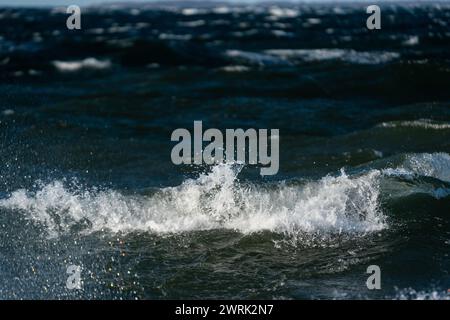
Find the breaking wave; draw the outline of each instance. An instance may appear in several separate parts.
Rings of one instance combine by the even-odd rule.
[[[409,177],[418,176],[431,177],[446,182],[450,182],[450,155],[442,152],[443,153],[428,153],[410,154],[406,155],[402,165],[394,169],[392,168],[383,169],[383,174],[398,176]]]
[[[176,233],[192,231],[218,229],[230,229],[246,234],[262,231],[268,231],[295,237],[310,234],[325,236],[336,234],[364,234],[389,228],[385,215],[380,207],[380,181],[387,176],[411,174],[434,177],[443,181],[450,181],[450,156],[444,152],[433,154],[413,154],[407,156],[402,166],[380,170],[373,169],[363,174],[349,175],[342,170],[339,175],[334,176],[328,175],[319,180],[302,183],[279,182],[274,185],[258,185],[240,182],[237,177],[242,167],[236,164],[220,164],[213,167],[209,173],[200,174],[199,178],[185,180],[180,186],[163,188],[152,194],[138,194],[128,195],[112,190],[88,189],[71,185],[59,180],[40,185],[36,191],[16,190],[0,201],[0,208],[23,211],[28,218],[45,226],[51,236],[80,229],[86,233],[108,230],[114,232],[130,232],[137,231],[157,233]]]
[[[316,182],[311,182],[301,186],[287,186],[282,183],[274,187],[261,187],[239,183],[237,175],[241,169],[235,165],[224,164],[213,167],[210,173],[201,175],[196,179],[187,180],[179,186],[162,189],[151,195],[126,195],[113,190],[85,190],[79,187],[68,186],[62,181],[54,181],[48,184],[42,185],[33,192],[22,189],[12,192],[9,197],[0,201],[0,207],[25,212],[31,220],[36,221],[46,226],[50,234],[54,235],[84,226],[84,232],[101,231],[107,229],[113,232],[145,231],[160,233],[172,233],[223,228],[248,233],[266,230],[284,234],[295,235],[300,232],[315,233],[367,232],[384,229],[383,215],[377,208],[378,189],[376,181],[380,173],[374,171],[359,177],[350,177],[343,172],[337,177],[328,176]]]

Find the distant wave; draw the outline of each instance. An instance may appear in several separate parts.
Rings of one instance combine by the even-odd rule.
[[[238,65],[228,65],[230,66],[226,66],[219,69],[226,72],[234,73],[245,72],[250,70],[250,68],[246,66]]]
[[[450,182],[450,155],[447,153],[420,153],[418,154],[410,154],[406,156],[404,161],[402,165],[395,169],[386,169],[385,172],[389,172],[391,173],[396,172],[401,175],[416,175],[428,177],[432,177],[441,181]]]
[[[61,72],[73,72],[78,71],[82,69],[96,69],[98,70],[103,69],[107,69],[111,67],[111,62],[108,60],[99,60],[95,58],[90,57],[82,60],[72,61],[58,61],[58,60],[51,62],[57,70]]]
[[[349,49],[272,49],[261,52],[253,52],[237,50],[227,50],[225,56],[233,60],[238,62],[264,66],[277,65],[293,65],[299,63],[329,61],[335,60],[355,64],[380,64],[389,62],[399,58],[401,54],[394,52],[377,52],[379,51],[369,52],[357,51]]]
[[[224,55],[234,61],[240,62],[253,65],[265,66],[272,65],[290,65],[290,62],[283,58],[277,57],[273,55],[261,53],[253,52],[238,50],[227,50]]]
[[[418,128],[438,130],[441,130],[450,129],[450,123],[448,122],[441,122],[435,121],[428,119],[418,119],[420,120],[404,121],[400,121],[384,122],[379,125],[380,127],[391,128],[411,127]]]
[[[288,60],[298,60],[306,62],[333,60],[338,60],[350,63],[359,64],[377,64],[389,62],[400,57],[400,54],[395,52],[375,51],[358,51],[350,49],[274,49],[270,50],[266,50],[265,53]]]

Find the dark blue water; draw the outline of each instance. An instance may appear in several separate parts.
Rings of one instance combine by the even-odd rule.
[[[361,4],[224,6],[196,3],[195,8],[176,4],[82,8],[82,30],[66,30],[66,13],[53,9],[0,9],[0,298],[46,298],[149,299],[182,298],[345,299],[448,298],[450,257],[450,28],[450,5],[446,3],[382,5],[382,30],[367,31],[365,7]],[[280,169],[277,175],[261,178],[258,166],[228,164],[213,166],[176,166],[170,161],[172,131],[180,127],[192,131],[194,120],[202,120],[204,128],[275,128],[280,130]],[[66,289],[67,266],[81,265],[82,290]],[[367,266],[380,265],[382,290],[367,290]]]

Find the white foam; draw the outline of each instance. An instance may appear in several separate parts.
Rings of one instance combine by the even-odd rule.
[[[349,49],[272,49],[264,51],[266,52],[264,53],[289,60],[293,59],[308,62],[334,60],[338,60],[358,64],[377,64],[389,62],[400,57],[399,53],[391,52],[382,52],[376,51],[372,52],[364,51],[357,51]]]
[[[450,129],[450,123],[446,122],[439,122],[428,119],[417,119],[419,120],[405,121],[400,121],[384,122],[379,125],[379,126],[387,128],[413,127],[418,128],[438,130],[443,130]]]
[[[61,72],[71,72],[78,71],[82,69],[106,69],[111,66],[111,62],[108,60],[99,60],[95,58],[90,57],[82,60],[74,61],[59,61],[57,60],[52,62],[56,69],[57,69]]]
[[[41,185],[34,191],[19,189],[0,201],[0,208],[20,211],[29,219],[46,227],[49,234],[54,236],[68,232],[75,227],[85,226],[82,232],[88,233],[105,230],[113,232],[129,232],[138,231],[162,234],[217,229],[226,229],[233,230],[246,234],[263,231],[269,231],[281,234],[293,239],[310,235],[314,237],[326,237],[338,234],[347,234],[356,235],[379,231],[388,227],[385,216],[379,206],[380,181],[384,176],[401,175],[415,175],[432,177],[445,181],[450,181],[450,155],[446,153],[423,153],[407,155],[399,167],[380,170],[371,170],[363,174],[351,176],[342,171],[339,176],[326,176],[319,180],[297,185],[287,185],[282,182],[272,185],[256,185],[240,182],[237,177],[242,167],[235,164],[220,164],[213,167],[209,173],[202,174],[196,179],[188,179],[178,186],[161,189],[153,194],[141,194],[127,195],[114,190],[101,190],[76,187],[60,180]],[[449,196],[450,190],[440,187],[430,192],[437,198]]]
[[[237,72],[235,73],[242,72],[246,72],[250,70],[250,68],[245,66],[239,65],[231,65],[223,67],[220,69],[226,72],[230,72],[232,73]]]
[[[181,10],[181,14],[187,16],[198,15],[206,13],[205,10],[203,10],[195,8],[185,8]]]
[[[321,19],[315,18],[308,18],[307,21],[310,25],[314,25],[321,24]]]
[[[404,41],[403,42],[402,44],[406,46],[414,46],[419,44],[419,37],[417,36],[412,36],[410,37]]]
[[[299,16],[299,11],[294,9],[286,8],[282,8],[277,6],[273,6],[268,9],[269,13],[272,17],[279,18],[294,18],[298,16]]]
[[[450,300],[450,291],[446,292],[443,290],[436,290],[434,289],[426,291],[424,290],[420,291],[410,288],[405,288],[407,289],[398,290],[393,300]]]
[[[80,188],[74,190],[58,180],[42,186],[33,192],[22,189],[12,192],[10,196],[0,201],[0,208],[22,211],[29,219],[45,226],[51,236],[67,232],[72,228],[81,224],[89,226],[82,231],[88,233],[103,230],[118,232],[142,231],[156,233],[175,233],[201,230],[220,229],[230,229],[246,234],[265,230],[283,234],[290,237],[296,237],[305,233],[325,236],[342,233],[355,234],[377,231],[387,227],[377,202],[379,193],[378,182],[379,172],[375,171],[356,177],[349,177],[343,172],[337,177],[327,176],[318,181],[299,186],[287,186],[281,183],[272,188],[240,183],[237,178],[240,168],[235,165],[221,165],[214,166],[210,173],[201,175],[196,179],[185,180],[180,186],[165,188],[152,195],[125,195],[113,190],[87,190]]]
[[[215,7],[212,11],[213,13],[218,14],[228,14],[232,12],[233,12],[232,8],[225,6],[218,6],[220,7]]]

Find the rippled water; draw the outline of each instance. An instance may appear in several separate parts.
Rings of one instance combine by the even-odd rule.
[[[136,299],[153,298],[400,299],[448,299],[450,256],[450,106],[449,7],[447,3],[420,5],[383,5],[383,30],[372,32],[365,29],[365,7],[360,5],[209,6],[151,5],[135,7],[91,8],[83,13],[82,31],[65,30],[65,14],[57,10],[0,9],[0,298],[91,298]],[[228,162],[214,166],[174,166],[170,160],[170,133],[177,128],[193,129],[193,120],[202,120],[204,128],[280,128],[280,171],[276,176],[260,177],[258,167]],[[68,290],[66,286],[68,265],[82,266],[83,290]],[[382,290],[368,290],[366,268],[375,263],[382,271]]]

